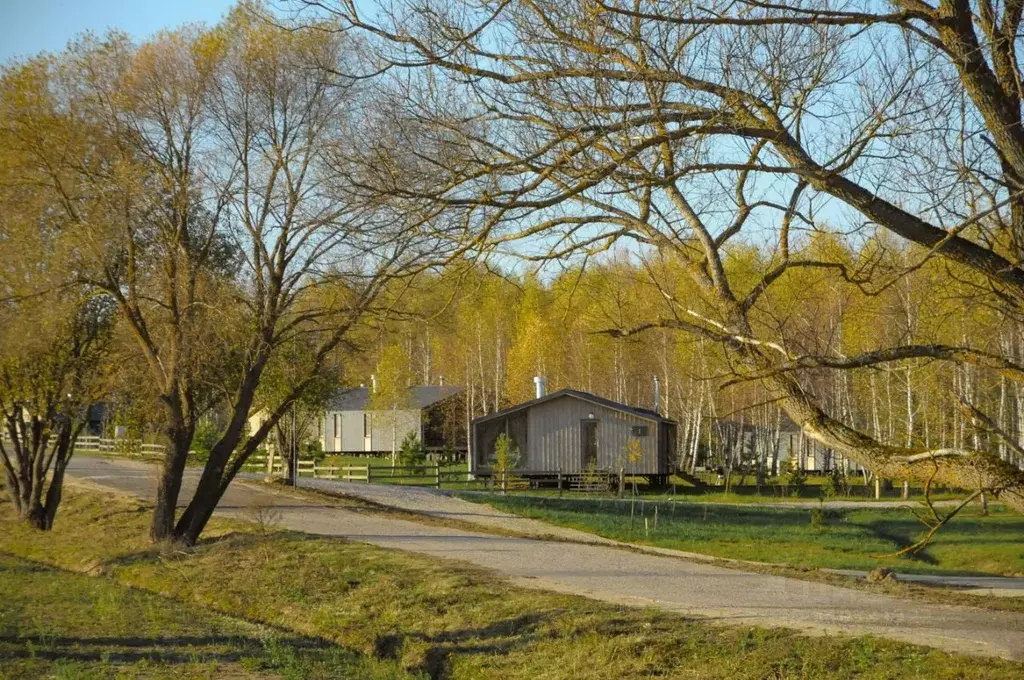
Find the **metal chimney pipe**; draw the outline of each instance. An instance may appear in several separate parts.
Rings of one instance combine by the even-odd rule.
[[[376,394],[378,389],[378,384],[376,375],[373,374],[369,377],[371,377],[372,391],[373,394]]]
[[[544,397],[546,392],[546,379],[541,376],[534,377],[535,389],[535,395],[537,399]]]
[[[654,377],[654,406],[653,410],[655,413],[659,413],[660,405],[660,382],[659,378],[656,374]]]

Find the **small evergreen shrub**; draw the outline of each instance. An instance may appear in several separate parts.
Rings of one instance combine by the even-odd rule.
[[[426,450],[420,439],[413,432],[409,432],[402,442],[398,452],[398,462],[400,466],[409,467],[423,466],[426,461]]]
[[[821,486],[821,494],[824,499],[828,500],[833,499],[843,494],[845,490],[845,480],[842,471],[835,467],[828,475]]]
[[[807,477],[805,473],[800,467],[798,461],[797,464],[793,465],[785,477],[785,483],[791,496],[795,497],[799,497],[807,482]]]

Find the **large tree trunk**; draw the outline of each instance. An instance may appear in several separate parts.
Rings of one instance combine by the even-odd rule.
[[[150,527],[150,537],[153,542],[175,538],[174,526],[177,504],[188,455],[192,440],[192,429],[182,418],[175,424],[168,426],[164,457],[158,474],[155,504]]]
[[[191,500],[173,529],[175,537],[183,541],[188,545],[193,545],[208,521],[222,494],[222,484],[226,490],[225,474],[230,458],[241,440],[257,382],[256,380],[244,383],[243,390],[250,387],[236,402],[229,424],[221,438],[213,447]],[[234,476],[230,474],[227,481]]]
[[[266,359],[252,367],[238,392],[228,426],[221,438],[213,448],[193,497],[174,528],[175,537],[188,545],[195,544],[229,485],[249,457],[265,440],[297,396],[307,385],[301,384],[294,389],[292,395],[274,410],[256,432],[243,441],[244,429]]]

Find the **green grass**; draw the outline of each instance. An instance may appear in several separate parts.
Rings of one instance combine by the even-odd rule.
[[[650,489],[644,484],[637,484],[636,497],[651,502],[676,500],[680,502],[720,503],[734,505],[756,505],[777,504],[798,506],[830,501],[863,503],[868,504],[901,502],[900,496],[887,496],[877,499],[869,495],[836,496],[827,500],[823,498],[817,485],[806,487],[800,496],[783,493],[783,487],[764,486],[760,494],[751,486],[726,492],[720,487],[709,487],[701,490],[690,486],[677,485],[674,494],[671,486]],[[570,491],[566,485],[561,495],[555,487],[539,488],[513,488],[508,494],[518,497],[547,499],[565,497],[569,499],[611,501],[617,498],[613,490],[600,493],[579,493]],[[949,491],[932,492],[932,499],[938,501],[963,500],[966,494]],[[464,488],[470,491],[492,491],[491,486],[481,478]],[[923,494],[913,489],[909,500],[916,502],[922,502]],[[445,482],[442,488],[458,490],[462,489]],[[627,482],[627,496],[633,491]]]
[[[319,640],[256,624],[108,580],[60,570],[0,552],[0,678],[27,680],[34,678],[106,678],[335,677],[343,675],[384,678],[398,674],[393,666],[388,673],[367,665],[362,655]]]
[[[822,526],[811,526],[812,508],[760,508],[681,501],[640,502],[526,497],[511,495],[465,495],[466,499],[484,502],[505,511],[619,540],[712,555],[720,557],[815,568],[871,569],[882,564],[905,572],[921,573],[1024,576],[1024,516],[991,505],[989,517],[982,517],[976,508],[966,509],[938,533],[930,546],[916,557],[879,558],[913,542],[925,527],[906,509],[826,510]],[[648,521],[649,533],[645,534],[644,519]],[[659,518],[654,526],[655,507]]]
[[[824,475],[808,475],[803,488],[799,490],[787,485],[784,477],[769,477],[761,487],[757,488],[755,477],[751,475],[734,475],[728,492],[724,484],[718,485],[715,474],[702,472],[699,476],[707,485],[698,489],[688,481],[674,475],[670,477],[668,487],[648,488],[646,479],[636,478],[636,492],[646,498],[668,500],[678,495],[686,499],[698,499],[709,502],[746,503],[805,503],[809,501],[830,500],[843,501],[890,502],[902,500],[902,487],[898,484],[881,492],[881,498],[874,499],[874,484],[866,484],[861,475],[851,474],[846,477],[846,484],[849,488],[849,495],[841,494],[824,500],[822,488],[830,478]],[[932,489],[932,499],[937,500],[948,500],[963,499],[965,493],[943,488]],[[923,486],[911,485],[908,490],[910,500],[922,500],[924,495]]]
[[[0,504],[0,549],[17,558],[5,560],[0,578],[0,605],[6,648],[0,648],[0,668],[11,677],[162,677],[276,675],[290,677],[508,679],[673,677],[690,678],[1015,678],[1024,673],[1024,665],[994,659],[970,658],[872,637],[806,637],[789,630],[715,626],[668,613],[616,606],[576,597],[517,587],[486,572],[456,563],[340,540],[280,531],[260,531],[245,523],[214,521],[208,539],[189,551],[146,545],[147,507],[124,498],[77,491],[70,493],[52,534],[38,533],[11,519],[8,505]],[[69,653],[101,637],[112,650],[134,649],[129,643],[141,637],[153,655],[77,660]],[[194,662],[170,656],[182,643],[160,640],[163,631],[198,637]],[[329,641],[330,648],[307,652],[299,641]],[[29,640],[50,650],[49,656],[27,654]],[[21,650],[15,659],[7,650]]]

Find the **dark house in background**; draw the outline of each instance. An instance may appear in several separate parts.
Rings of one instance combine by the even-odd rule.
[[[526,477],[545,477],[559,474],[577,475],[589,470],[615,472],[621,467],[629,474],[660,480],[675,472],[677,423],[653,411],[626,405],[585,392],[567,389],[545,395],[543,379],[536,379],[538,397],[532,400],[473,420],[470,472],[483,477],[492,475],[495,443],[501,433],[507,434],[521,454],[514,474]],[[632,445],[641,454],[635,462],[627,459],[631,439],[638,443]]]
[[[86,419],[86,424],[82,432],[83,435],[90,436],[114,436],[113,428],[107,428],[107,426],[113,418],[113,409],[105,402],[97,402],[88,408]]]
[[[465,451],[465,407],[461,387],[441,385],[422,385],[410,387],[403,407],[392,411],[373,410],[371,406],[372,393],[369,387],[346,388],[335,393],[327,404],[321,428],[321,442],[326,453],[390,453],[394,442],[400,445],[409,432],[415,433],[428,449],[438,450],[449,444],[457,450]]]

